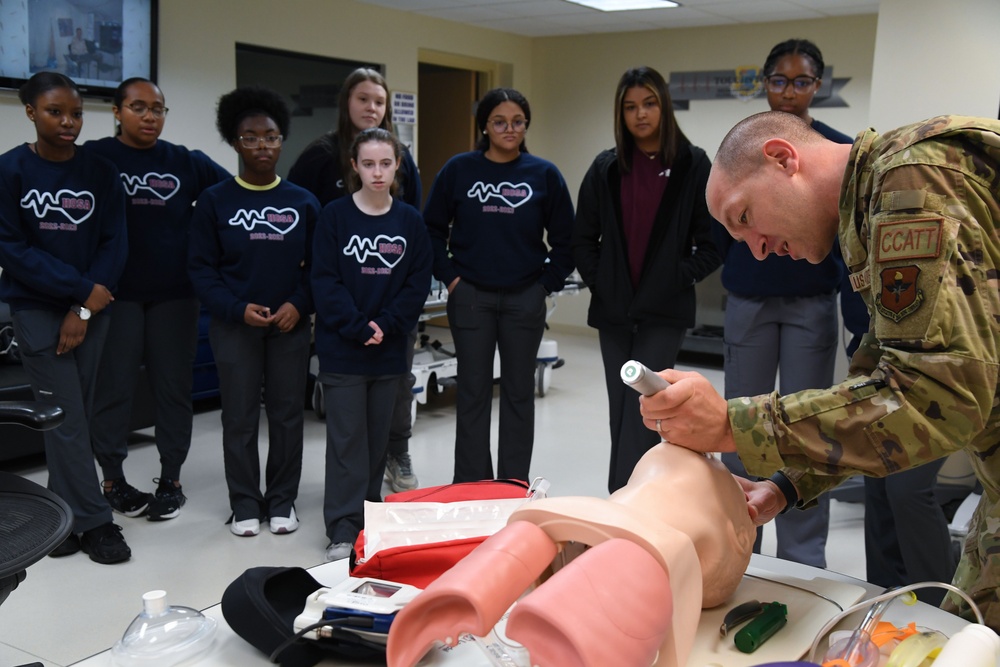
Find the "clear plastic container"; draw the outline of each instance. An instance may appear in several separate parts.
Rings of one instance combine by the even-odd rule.
[[[143,595],[143,610],[127,628],[121,640],[112,647],[112,662],[119,667],[174,667],[194,660],[201,656],[210,648],[215,635],[217,624],[215,620],[192,608],[180,606],[167,606],[165,590],[149,591]]]

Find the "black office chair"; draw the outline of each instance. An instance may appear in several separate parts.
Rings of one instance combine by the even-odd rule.
[[[62,543],[73,530],[73,517],[69,506],[60,498],[42,486],[16,475],[0,471],[0,605],[26,577],[26,568],[38,561]],[[50,430],[63,422],[65,415],[60,407],[35,402],[0,401],[0,423],[14,424],[37,430]]]

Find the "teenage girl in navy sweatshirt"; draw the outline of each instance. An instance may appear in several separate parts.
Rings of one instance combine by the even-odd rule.
[[[204,189],[232,176],[203,153],[159,139],[167,112],[162,91],[146,78],[131,78],[118,85],[111,108],[118,123],[118,135],[85,143],[85,148],[109,159],[118,167],[125,190],[129,246],[128,260],[119,282],[116,302],[108,308],[110,326],[101,363],[91,427],[91,442],[103,474],[104,494],[114,510],[127,516],[145,516],[153,521],[175,518],[185,500],[180,483],[180,470],[190,448],[192,428],[192,373],[197,344],[197,322],[200,308],[187,273],[188,240],[194,202]],[[155,405],[155,437],[161,465],[155,496],[136,489],[125,481],[123,463],[128,454],[127,443],[134,391],[144,362]]]
[[[409,370],[407,347],[413,347],[408,335],[414,329],[430,288],[432,256],[426,229],[418,210],[390,195],[402,155],[402,146],[393,134],[379,127],[361,131],[353,141],[351,163],[360,186],[351,196],[338,199],[324,208],[316,232],[313,254],[312,284],[317,314],[315,340],[327,409],[327,453],[324,512],[329,541],[326,560],[346,558],[363,524],[363,501],[379,502],[391,418],[399,381]]]
[[[258,535],[262,519],[268,518],[272,534],[290,533],[299,526],[294,509],[301,473],[303,438],[303,411],[310,342],[309,316],[313,309],[308,279],[312,234],[320,207],[313,194],[278,177],[275,172],[283,138],[289,133],[290,113],[281,95],[261,87],[242,87],[220,97],[217,112],[217,127],[224,140],[241,156],[241,175],[210,187],[198,199],[191,231],[189,271],[198,297],[211,314],[209,336],[219,375],[222,414],[224,462],[232,512],[231,532],[239,536]],[[259,426],[262,381],[266,387],[263,397],[268,418],[269,442],[264,489],[261,493],[257,435]]]
[[[299,157],[288,173],[288,180],[314,192],[323,207],[335,199],[350,195],[349,180],[351,173],[351,149],[354,137],[363,130],[376,127],[393,132],[392,115],[387,82],[378,71],[368,68],[359,68],[352,72],[342,84],[338,105],[340,111],[336,130],[325,134],[310,144]],[[419,482],[413,471],[409,450],[409,440],[411,436],[414,376],[408,370],[397,387],[396,401],[391,423],[385,477],[391,488],[398,492],[416,488]],[[397,189],[393,197],[418,208],[422,202],[422,187],[417,165],[404,145],[399,169],[396,174]],[[411,367],[417,335],[416,327],[410,334],[407,367]]]
[[[571,199],[562,175],[552,163],[527,153],[524,138],[532,117],[527,100],[516,90],[500,88],[487,92],[477,107],[476,122],[481,135],[476,150],[450,158],[435,179],[424,212],[435,255],[434,276],[449,288],[447,311],[459,365],[454,482],[463,482],[494,478],[490,450],[490,419],[493,390],[493,361],[496,348],[500,356],[500,407],[498,477],[528,480],[534,433],[534,402],[536,358],[545,323],[547,294],[558,291],[573,268],[570,245],[574,214]]]
[[[127,249],[123,192],[117,169],[109,161],[74,145],[83,123],[83,105],[76,83],[61,74],[43,71],[32,76],[20,91],[20,99],[37,133],[37,141],[19,146],[0,156],[0,299],[9,304],[23,364],[37,400],[62,407],[66,420],[58,427],[43,434],[51,489],[66,501],[73,512],[75,532],[50,555],[65,556],[83,549],[95,562],[112,563],[129,560],[131,553],[112,517],[112,509],[101,492],[91,448],[88,424],[98,367],[109,320],[103,311],[113,299],[112,292],[125,264]]]

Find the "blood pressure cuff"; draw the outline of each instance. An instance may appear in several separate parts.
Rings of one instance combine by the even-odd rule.
[[[248,569],[228,586],[221,601],[223,616],[235,633],[268,656],[295,634],[294,620],[303,611],[307,597],[323,586],[304,569],[297,567],[257,567]],[[303,639],[291,644],[278,655],[276,663],[284,667],[311,667],[326,658],[367,658],[384,655],[384,650],[354,641],[347,632],[344,637],[319,640]]]

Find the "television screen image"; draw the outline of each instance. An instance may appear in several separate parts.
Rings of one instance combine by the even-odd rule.
[[[0,3],[0,88],[18,88],[33,74],[40,71],[56,71],[71,77],[80,87],[84,95],[110,98],[120,81],[133,76],[156,79],[157,0],[27,0],[27,2]]]

